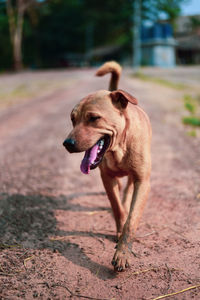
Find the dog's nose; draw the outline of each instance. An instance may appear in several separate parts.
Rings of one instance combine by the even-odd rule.
[[[70,153],[75,152],[76,152],[76,145],[75,145],[76,143],[74,139],[68,138],[63,142],[63,145]]]

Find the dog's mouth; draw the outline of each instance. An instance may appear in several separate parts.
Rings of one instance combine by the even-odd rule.
[[[109,135],[105,135],[100,139],[98,141],[94,146],[87,150],[86,151],[80,167],[81,171],[85,174],[89,174],[89,173],[91,169],[95,169],[99,164],[101,162],[104,155],[109,146],[110,142],[110,138]]]

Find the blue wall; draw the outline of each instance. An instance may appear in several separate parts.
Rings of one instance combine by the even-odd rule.
[[[145,26],[143,25],[141,29],[141,37],[142,41],[145,41],[153,39],[166,39],[171,38],[173,37],[173,33],[172,28],[170,24],[164,24],[156,23],[151,26]]]
[[[142,57],[141,61],[143,65],[146,65],[162,67],[175,67],[175,49],[176,43],[173,37],[173,33],[172,28],[170,24],[162,24],[156,23],[151,26],[142,26],[141,32],[142,48]]]

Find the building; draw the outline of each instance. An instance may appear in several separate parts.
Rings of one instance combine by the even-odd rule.
[[[200,64],[200,15],[196,15],[192,16],[180,16],[176,21],[175,27],[175,31],[174,35],[177,43],[176,50],[176,59],[178,64]]]
[[[163,67],[174,67],[176,64],[175,53],[175,49],[176,43],[173,37],[172,28],[170,24],[166,23],[156,23],[150,26],[142,26],[141,35],[141,61],[142,65],[154,66]]]

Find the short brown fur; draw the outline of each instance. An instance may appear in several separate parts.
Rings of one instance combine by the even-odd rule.
[[[103,183],[112,207],[117,229],[117,235],[119,239],[112,262],[113,266],[116,271],[123,271],[129,266],[129,262],[134,236],[146,202],[149,193],[150,187],[151,157],[150,151],[151,143],[151,127],[149,119],[145,112],[137,105],[137,99],[126,92],[121,90],[116,90],[121,72],[121,68],[116,62],[108,62],[101,67],[97,72],[98,77],[111,72],[111,79],[109,89],[112,91],[101,90],[87,96],[74,108],[71,115],[74,127],[68,137],[76,141],[77,152],[85,151],[93,146],[100,138],[106,134],[110,136],[111,140],[110,144],[99,166]],[[120,188],[119,177],[127,176],[128,178],[122,201],[120,199]],[[87,116],[93,114],[101,117],[90,124]]]

